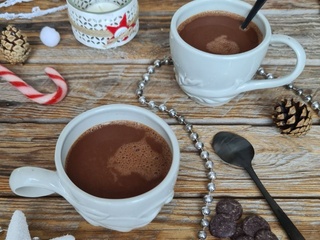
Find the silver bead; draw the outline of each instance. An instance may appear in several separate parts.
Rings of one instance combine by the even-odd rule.
[[[312,98],[312,96],[310,95],[305,95],[304,100],[307,102],[311,102]]]
[[[157,67],[161,67],[161,61],[158,59],[154,61],[154,66]]]
[[[148,104],[149,108],[153,109],[154,107],[155,109],[155,102],[153,101],[149,101]]]
[[[195,148],[199,150],[201,150],[204,146],[204,144],[202,142],[198,141],[195,143]]]
[[[211,182],[212,183],[208,183],[207,188],[209,192],[211,192],[215,191],[215,184]]]
[[[146,104],[147,101],[145,97],[144,96],[140,96],[142,97],[139,97],[139,102],[142,104]]]
[[[211,180],[215,180],[216,178],[216,173],[214,171],[210,171],[209,173],[208,171],[207,177]]]
[[[210,207],[205,206],[203,207],[202,207],[201,211],[204,216],[208,216],[211,212],[212,211],[208,208]]]
[[[158,105],[160,106],[158,107],[161,112],[163,112],[167,110],[167,108],[165,104],[160,104],[162,105]]]
[[[213,197],[212,196],[208,194],[209,195],[205,195],[203,199],[205,203],[212,203],[213,201]]]
[[[150,74],[149,73],[145,73],[144,75],[143,73],[143,80],[146,82],[150,81]]]
[[[166,57],[164,60],[165,65],[169,65],[171,62],[172,61],[170,57]]]
[[[294,87],[292,83],[289,84],[285,86],[289,89],[293,89],[293,87]]]
[[[296,89],[296,94],[300,96],[303,94],[303,90],[301,89]]]
[[[42,240],[38,237],[33,237],[32,240]]]
[[[193,125],[188,123],[185,125],[185,129],[187,132],[191,132],[193,127]]]
[[[202,220],[201,218],[201,226],[204,227],[208,227],[209,225],[209,221],[208,220],[203,218]]]
[[[263,68],[261,66],[257,71],[258,74],[262,76],[265,75],[265,72]]]
[[[202,230],[198,232],[198,238],[202,240],[205,240],[207,237],[207,235],[205,231],[203,230]]]
[[[140,89],[144,89],[145,87],[145,82],[144,81],[140,81],[138,84],[138,88]]]
[[[190,134],[190,138],[192,141],[196,141],[198,138],[199,137],[197,133],[193,132]]]
[[[153,74],[155,71],[155,67],[153,66],[148,66],[147,70],[149,74]]]
[[[177,113],[174,109],[170,109],[168,113],[170,117],[175,117]]]
[[[185,122],[185,118],[182,116],[178,116],[178,119],[177,119],[180,124],[184,124]]]
[[[201,159],[205,160],[209,158],[209,153],[206,151],[201,151],[200,155]]]
[[[143,95],[143,90],[141,89],[137,89],[136,91],[136,95],[141,96]]]
[[[212,169],[214,164],[213,163],[211,160],[207,160],[205,164],[205,167],[208,169]]]
[[[274,79],[273,75],[271,73],[267,73],[269,74],[266,74],[266,78],[269,79]]]
[[[314,110],[318,110],[320,106],[318,102],[316,101],[315,101],[311,104],[311,108]]]

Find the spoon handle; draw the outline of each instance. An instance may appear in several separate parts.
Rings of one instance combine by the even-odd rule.
[[[283,228],[286,232],[290,239],[291,240],[305,240],[305,239],[298,229],[296,227],[294,224],[280,207],[268,192],[263,185],[259,179],[255,172],[251,166],[247,167],[245,167],[245,168],[263,195],[281,224]]]
[[[243,23],[241,24],[241,28],[244,29],[245,29],[256,14],[264,4],[267,1],[265,0],[257,0]]]

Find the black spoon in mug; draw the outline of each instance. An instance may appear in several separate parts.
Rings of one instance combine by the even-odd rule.
[[[243,30],[247,27],[250,22],[261,8],[265,3],[268,0],[257,0],[252,8],[244,21],[241,25],[241,29],[243,29]]]
[[[217,155],[224,161],[230,164],[234,165],[239,166],[245,169],[256,184],[270,206],[285,231],[291,240],[306,240],[293,223],[276,202],[268,192],[263,185],[256,174],[253,168],[251,163],[254,156],[254,149],[250,142],[244,138],[236,134],[229,132],[220,132],[215,135],[213,139],[212,146]]]

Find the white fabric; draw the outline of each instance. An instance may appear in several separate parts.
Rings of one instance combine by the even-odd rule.
[[[49,240],[76,240],[74,239],[76,238],[71,235],[66,235],[64,236],[51,239]]]
[[[16,210],[13,215],[10,222],[7,233],[6,240],[31,240],[31,237],[28,229],[28,225],[26,221],[26,218],[23,212],[19,210]]]
[[[0,8],[3,7],[7,7],[17,4],[17,3],[28,2],[33,1],[31,0],[7,0],[4,2],[0,3]]]
[[[37,17],[43,16],[49,14],[51,14],[58,11],[61,11],[67,8],[67,4],[56,7],[50,8],[45,10],[41,10],[38,6],[32,8],[32,12],[30,13],[10,13],[6,12],[4,13],[0,13],[0,19],[4,19],[9,20],[20,18],[21,19],[31,19]]]
[[[23,212],[19,210],[16,210],[13,214],[8,229],[6,237],[6,240],[32,240],[30,235],[26,218]],[[66,235],[64,236],[51,239],[49,240],[76,240],[74,239],[76,238],[71,235]]]

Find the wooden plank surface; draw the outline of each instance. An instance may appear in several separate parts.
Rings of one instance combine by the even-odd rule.
[[[69,89],[67,97],[57,105],[41,106],[27,99],[9,84],[0,78],[0,227],[6,228],[15,209],[21,209],[26,215],[32,236],[48,239],[67,234],[72,234],[78,239],[197,239],[197,233],[200,228],[202,198],[205,193],[207,180],[204,166],[183,127],[163,113],[156,113],[169,123],[177,136],[181,151],[181,166],[175,190],[174,200],[165,206],[153,222],[146,227],[127,233],[121,233],[89,225],[61,196],[54,195],[43,198],[22,198],[14,195],[9,188],[8,179],[13,169],[23,166],[36,166],[54,170],[54,149],[59,134],[65,125],[74,117],[84,111],[104,104],[123,103],[140,106],[135,95],[137,84],[148,65],[156,59],[170,54],[169,39],[170,22],[175,10],[189,1],[167,0],[156,3],[150,0],[140,0],[140,29],[138,35],[128,44],[119,48],[105,51],[88,48],[77,42],[73,36],[66,10],[34,19],[0,20],[0,30],[9,23],[15,25],[27,35],[33,52],[24,66],[14,66],[6,63],[0,53],[0,63],[12,71],[41,92],[52,92],[56,88],[44,74],[44,67],[49,66],[56,68],[67,81]],[[313,115],[313,126],[306,136],[295,138],[281,135],[272,122],[273,107],[282,97],[297,97],[291,92],[283,87],[242,93],[226,105],[213,108],[199,105],[189,99],[179,88],[174,78],[172,66],[162,66],[153,76],[145,91],[145,96],[158,102],[165,102],[183,115],[191,122],[210,153],[217,173],[215,201],[228,196],[238,199],[244,207],[245,214],[256,213],[266,218],[274,232],[280,240],[288,239],[269,207],[248,175],[241,169],[224,164],[215,154],[210,146],[212,138],[218,131],[232,131],[242,135],[253,143],[256,153],[253,164],[256,171],[266,188],[301,231],[307,240],[317,240],[320,235],[320,150],[319,146],[320,134],[319,118],[315,111]],[[263,12],[270,22],[274,33],[290,35],[298,40],[306,50],[307,64],[302,74],[296,79],[295,84],[313,94],[315,99],[320,99],[319,87],[320,81],[320,33],[319,0],[289,0],[281,1],[269,0],[263,8]],[[263,64],[267,71],[279,76],[289,73],[295,63],[293,53],[284,46],[271,46]],[[32,7],[39,6],[44,9],[65,4],[64,0],[45,1],[35,0],[0,10],[0,12],[30,12]],[[61,42],[57,47],[49,48],[43,45],[38,37],[43,26],[53,26],[61,35]],[[0,240],[6,235],[0,233]],[[217,239],[211,236],[207,239]]]

